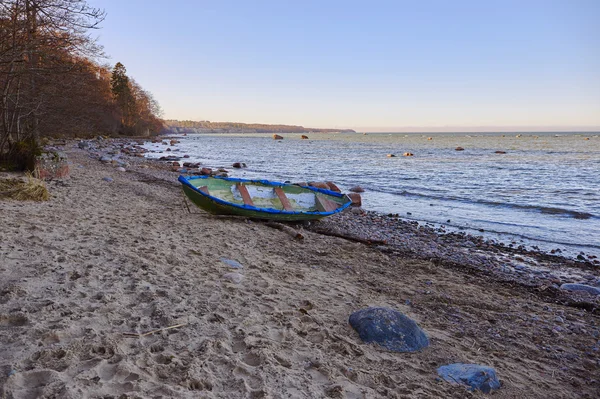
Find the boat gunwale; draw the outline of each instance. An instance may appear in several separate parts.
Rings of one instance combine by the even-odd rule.
[[[299,215],[312,215],[329,216],[342,211],[351,205],[351,201],[347,195],[329,190],[319,188],[310,186],[297,186],[308,190],[339,198],[346,198],[347,201],[338,208],[333,211],[328,212],[312,211],[292,211],[280,210],[272,208],[266,208],[247,205],[236,204],[205,193],[201,191],[196,187],[190,183],[190,180],[203,179],[207,179],[211,178],[234,182],[235,183],[258,183],[269,186],[275,187],[296,186],[291,184],[259,179],[245,179],[228,177],[214,176],[192,176],[188,177],[180,175],[178,179],[182,184],[191,189],[196,193],[201,195],[221,205],[234,207],[239,209],[255,211],[270,214]]]

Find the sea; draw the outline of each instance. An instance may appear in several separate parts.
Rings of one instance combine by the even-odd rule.
[[[190,157],[184,161],[198,162],[207,167],[226,167],[232,177],[294,182],[309,181],[334,181],[344,192],[354,186],[362,187],[363,208],[386,214],[392,214],[451,231],[461,231],[510,244],[538,248],[544,251],[559,250],[562,255],[573,257],[583,254],[600,256],[600,133],[523,133],[310,133],[307,140],[299,134],[282,134],[284,140],[274,140],[272,134],[194,134],[173,136],[181,142],[173,146],[148,142],[144,144],[149,159],[172,155]],[[233,162],[244,162],[247,168],[232,169]]]

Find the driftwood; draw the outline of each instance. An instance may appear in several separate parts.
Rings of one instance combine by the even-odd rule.
[[[313,228],[310,230],[318,234],[336,237],[345,239],[350,241],[357,242],[369,245],[386,245],[388,241],[383,240],[363,238],[352,234],[348,234],[342,233],[320,228]]]
[[[144,333],[123,333],[123,335],[131,337],[143,337],[154,334],[158,332],[181,327],[186,325],[188,323],[183,323],[179,324],[163,328],[154,330]]]
[[[267,222],[263,224],[267,225],[266,226],[280,230],[286,233],[292,237],[299,240],[303,240],[304,239],[304,235],[289,226],[280,223],[272,222]]]

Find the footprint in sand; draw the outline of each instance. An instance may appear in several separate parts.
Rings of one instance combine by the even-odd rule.
[[[4,389],[4,393],[8,398],[19,399],[30,399],[42,397],[59,397],[58,395],[65,385],[58,372],[51,370],[35,370],[12,375],[5,384]]]

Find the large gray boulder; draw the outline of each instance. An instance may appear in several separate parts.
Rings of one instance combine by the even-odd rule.
[[[429,346],[429,341],[426,335],[423,331],[414,321],[403,314],[393,309],[380,307],[373,307],[354,312],[349,319],[350,325],[356,330],[363,341],[369,343],[374,342],[390,350],[400,352],[414,352]]]

